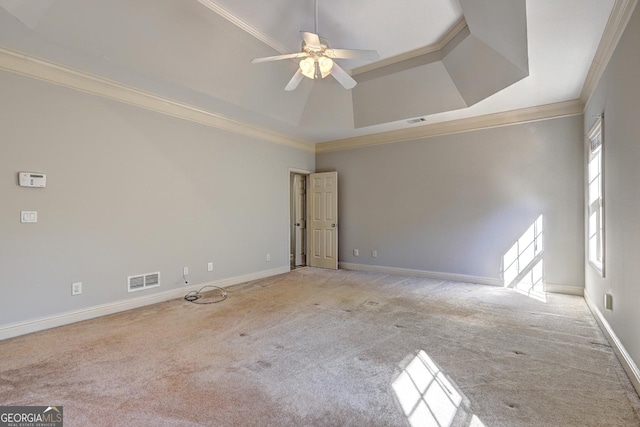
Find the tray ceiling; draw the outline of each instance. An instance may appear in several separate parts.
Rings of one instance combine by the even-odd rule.
[[[252,58],[300,50],[300,30],[313,30],[313,0],[275,0],[267,3],[248,0],[208,0],[218,11],[195,0],[123,0],[101,1],[71,0],[42,0],[35,2],[0,0],[0,46],[211,112],[285,134],[302,141],[321,142],[578,99],[615,0],[540,0],[523,2],[524,27],[512,27],[523,20],[508,8],[477,8],[478,1],[434,0],[391,2],[381,0],[357,1],[319,0],[318,33],[330,40],[333,47],[379,50],[381,63],[340,62],[347,69],[353,69],[359,85],[347,92],[330,78],[320,81],[305,80],[295,92],[286,93],[282,90],[298,66],[294,61],[251,65]],[[403,61],[424,61],[418,66],[401,65],[405,74],[393,71],[385,60],[439,43],[465,17],[469,25],[464,54],[443,50],[442,58],[429,62],[423,54],[405,56]],[[484,90],[481,81],[502,72],[491,67],[503,59],[513,66],[516,75],[525,62],[528,69],[516,77],[503,79],[507,85],[492,94]],[[448,75],[464,103],[445,94],[444,107],[433,108],[431,92],[412,90],[418,84],[443,89],[437,78]],[[494,59],[465,66],[465,58],[487,49]],[[524,31],[525,51],[506,46],[518,31]],[[376,96],[370,96],[376,72],[388,80]],[[388,111],[401,112],[391,116],[375,108],[384,98]],[[425,121],[410,125],[406,120],[423,116]],[[363,65],[373,68],[387,63],[377,71],[363,72]],[[486,0],[488,7],[507,0]],[[365,114],[359,103],[374,111]]]

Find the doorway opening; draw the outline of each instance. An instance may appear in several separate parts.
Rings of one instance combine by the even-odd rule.
[[[307,178],[310,172],[304,171],[290,171],[290,266],[291,270],[302,267],[307,266],[307,238],[306,221],[307,197],[306,193],[307,183]]]
[[[338,212],[337,208],[338,198],[338,179],[336,171],[319,173],[290,169],[290,270],[307,266],[338,270]]]

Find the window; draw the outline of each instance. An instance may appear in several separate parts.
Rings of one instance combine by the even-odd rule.
[[[587,178],[588,192],[588,255],[590,264],[604,277],[604,264],[605,256],[604,233],[604,212],[603,157],[602,116],[600,116],[588,134],[589,144],[588,174]]]

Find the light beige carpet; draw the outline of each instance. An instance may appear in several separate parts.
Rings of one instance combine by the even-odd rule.
[[[357,272],[308,269],[236,286],[225,302],[211,305],[197,305],[177,300],[0,342],[0,405],[63,405],[66,426],[463,426],[640,426],[638,398],[582,298],[549,294],[546,303],[504,288]]]

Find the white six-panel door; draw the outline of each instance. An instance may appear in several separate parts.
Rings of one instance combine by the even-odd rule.
[[[337,172],[322,173],[310,174],[308,180],[307,196],[308,232],[309,250],[307,256],[308,266],[332,269],[338,269],[338,247]]]

